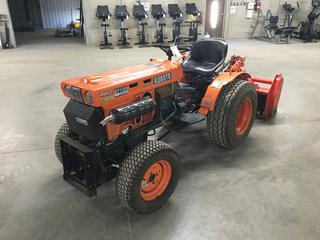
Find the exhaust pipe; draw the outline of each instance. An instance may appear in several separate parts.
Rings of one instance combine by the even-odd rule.
[[[120,124],[129,120],[131,120],[140,117],[145,114],[152,111],[155,108],[156,104],[152,98],[151,97],[147,97],[130,105],[129,105],[119,108],[112,110],[110,115],[105,118],[99,123],[101,126],[105,126],[107,123],[112,121],[116,123],[116,124]]]

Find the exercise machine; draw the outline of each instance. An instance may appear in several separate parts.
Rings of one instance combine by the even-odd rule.
[[[261,9],[258,9],[258,14],[255,20],[256,21],[254,25],[252,27],[251,25],[252,29],[250,36],[251,40],[253,38],[264,40],[269,40],[276,43],[290,43],[290,40],[296,29],[296,27],[288,26],[279,26],[279,16],[273,16],[271,10],[268,10],[266,15],[264,15]],[[264,29],[266,33],[266,37],[255,37],[255,32],[259,24],[261,24],[262,22]]]
[[[165,19],[166,13],[163,9],[161,5],[162,4],[152,4],[151,7],[151,12],[153,17],[157,20],[156,29],[156,36],[155,34],[156,42],[154,42],[160,44],[164,43],[165,36],[164,33],[164,27],[166,26]]]
[[[5,34],[5,40],[3,44],[1,41],[1,48],[5,49],[9,49],[13,47],[10,40],[10,31],[8,25],[9,20],[8,15],[5,15],[1,14],[0,17],[0,23],[3,23],[4,24]],[[1,39],[1,34],[0,37]]]
[[[139,30],[137,34],[139,38],[139,42],[135,44],[139,45],[139,47],[150,47],[150,45],[148,45],[148,41],[146,39],[145,26],[147,26],[148,25],[146,21],[142,21],[146,19],[147,19],[148,15],[144,8],[145,7],[138,2],[138,5],[134,5],[133,8],[133,15],[137,20],[138,18],[138,26]]]
[[[197,8],[195,3],[186,3],[186,13],[189,17],[189,20],[185,21],[188,25],[189,23],[189,31],[190,43],[192,44],[196,42],[198,38],[198,34],[199,36],[200,34],[198,30],[199,24],[201,23],[200,18],[201,14],[199,10]]]
[[[101,44],[100,45],[100,49],[113,49],[112,45],[109,41],[109,37],[113,36],[110,34],[112,33],[108,33],[107,29],[110,25],[107,22],[111,17],[112,16],[107,5],[99,5],[98,4],[97,9],[96,17],[102,21],[101,27],[104,29],[103,34],[103,40]]]
[[[124,27],[124,21],[126,18],[127,20],[130,15],[127,9],[126,5],[116,5],[115,12],[115,16],[116,18],[121,20],[120,30],[120,34],[119,43],[118,41],[119,48],[131,48],[130,44],[128,41],[128,28]]]
[[[283,9],[285,13],[285,16],[284,21],[282,27],[290,27],[292,26],[292,22],[295,14],[300,10],[300,6],[298,2],[296,3],[297,5],[297,7],[293,7],[292,4],[288,4],[286,1],[282,6]]]
[[[317,39],[320,39],[320,28],[318,24],[317,26],[317,20],[320,15],[320,0],[312,0],[312,11],[308,14],[307,18],[304,22],[300,22],[298,26],[296,28],[301,30],[297,31],[297,37],[300,39],[304,40],[306,42],[314,42],[316,38]]]
[[[179,40],[181,32],[181,25],[183,22],[183,14],[180,9],[178,5],[179,4],[168,4],[168,13],[171,18],[173,18],[173,26],[172,35],[173,39],[172,42],[179,42]]]

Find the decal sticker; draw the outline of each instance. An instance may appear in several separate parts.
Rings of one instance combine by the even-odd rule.
[[[76,117],[76,121],[81,124],[87,126],[88,126],[88,122],[85,120],[78,117]]]
[[[149,87],[153,85],[153,83],[146,83],[148,84],[144,84],[143,88],[144,86],[144,88]]]
[[[127,94],[128,92],[128,87],[126,86],[127,87],[122,87],[114,90],[113,92],[115,97],[121,96]]]
[[[167,73],[165,74],[164,74],[160,76],[158,76],[153,79],[154,80],[154,84],[159,84],[169,80],[172,78],[171,73]]]
[[[113,93],[112,90],[111,90],[104,92],[100,93],[100,97],[105,97],[111,95]]]
[[[113,98],[113,96],[108,96],[101,99],[102,104],[103,103],[105,103],[111,101]]]

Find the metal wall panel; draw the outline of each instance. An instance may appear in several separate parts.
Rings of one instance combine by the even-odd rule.
[[[64,27],[71,22],[72,19],[74,21],[79,18],[79,10],[76,9],[80,7],[80,0],[40,0],[41,11],[42,13],[43,25],[45,29],[59,28]]]

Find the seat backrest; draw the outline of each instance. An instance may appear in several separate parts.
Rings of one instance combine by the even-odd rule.
[[[203,39],[196,42],[195,43],[192,47],[190,53],[190,59],[200,63],[206,62],[207,63],[211,63],[218,64],[224,61],[226,57],[228,50],[228,45],[226,41],[218,39]]]
[[[279,21],[279,16],[270,16],[269,19],[270,24],[277,24]]]

